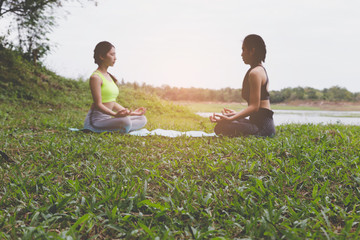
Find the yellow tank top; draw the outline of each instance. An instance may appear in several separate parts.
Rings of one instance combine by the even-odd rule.
[[[105,77],[100,71],[96,70],[92,75],[96,74],[97,75],[102,79],[101,91],[102,103],[110,102],[114,102],[119,94],[119,90],[117,85],[116,85],[114,81],[111,81],[111,82],[105,78]]]

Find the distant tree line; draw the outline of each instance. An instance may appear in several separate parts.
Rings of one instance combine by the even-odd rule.
[[[313,88],[307,87],[285,88],[279,91],[270,91],[271,103],[278,103],[291,101],[298,100],[324,101],[330,101],[334,102],[339,101],[360,101],[360,93],[353,93],[344,88],[337,86],[335,86],[330,88],[326,88],[322,90],[318,90]]]
[[[195,88],[194,87],[188,88],[169,87],[167,84],[160,87],[156,87],[143,83],[144,84],[132,83],[125,83],[123,79],[122,84],[132,87],[136,89],[141,89],[147,92],[158,95],[160,97],[167,100],[178,101],[203,101],[226,102],[246,102],[241,96],[241,89],[225,88],[217,90],[213,89]],[[298,100],[319,101],[360,101],[360,93],[353,93],[344,88],[337,86],[326,88],[322,90],[315,89],[310,87],[285,88],[279,91],[270,91],[270,97],[271,103],[280,103]]]

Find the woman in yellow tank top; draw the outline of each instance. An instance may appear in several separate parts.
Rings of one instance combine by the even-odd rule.
[[[147,121],[146,117],[144,116],[146,109],[142,107],[132,111],[122,106],[115,101],[119,93],[118,82],[116,78],[107,71],[108,67],[114,66],[116,59],[115,47],[109,42],[104,41],[97,44],[94,50],[94,58],[95,62],[98,66],[97,70],[91,75],[89,82],[93,100],[93,103],[85,119],[84,128],[85,129],[95,132],[114,131],[125,133],[144,127]]]

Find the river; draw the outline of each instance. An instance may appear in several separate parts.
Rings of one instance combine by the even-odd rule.
[[[275,125],[294,123],[307,124],[307,123],[320,124],[318,123],[327,124],[335,124],[340,123],[338,124],[353,125],[360,125],[360,111],[319,111],[311,110],[313,111],[297,110],[274,110],[274,119]],[[198,112],[197,114],[203,117],[208,117],[213,113],[204,113]]]

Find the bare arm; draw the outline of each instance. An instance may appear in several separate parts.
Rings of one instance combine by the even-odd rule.
[[[244,118],[259,110],[260,106],[260,101],[262,77],[261,73],[257,71],[253,71],[256,69],[252,70],[249,75],[250,93],[250,97],[248,106],[244,109],[239,112],[235,112],[231,110],[225,109],[227,110],[224,109],[223,113],[227,113],[222,115],[218,114],[214,114],[210,117],[210,121],[214,122],[218,122],[224,120],[232,121],[233,120],[240,118]]]
[[[118,111],[124,110],[127,109],[116,102],[114,104],[113,110],[117,112]]]
[[[262,82],[261,77],[261,75],[256,71],[251,71],[249,75],[250,95],[250,97],[248,107],[237,113],[232,116],[229,120],[233,120],[237,118],[244,118],[259,110],[260,106],[261,83]]]

